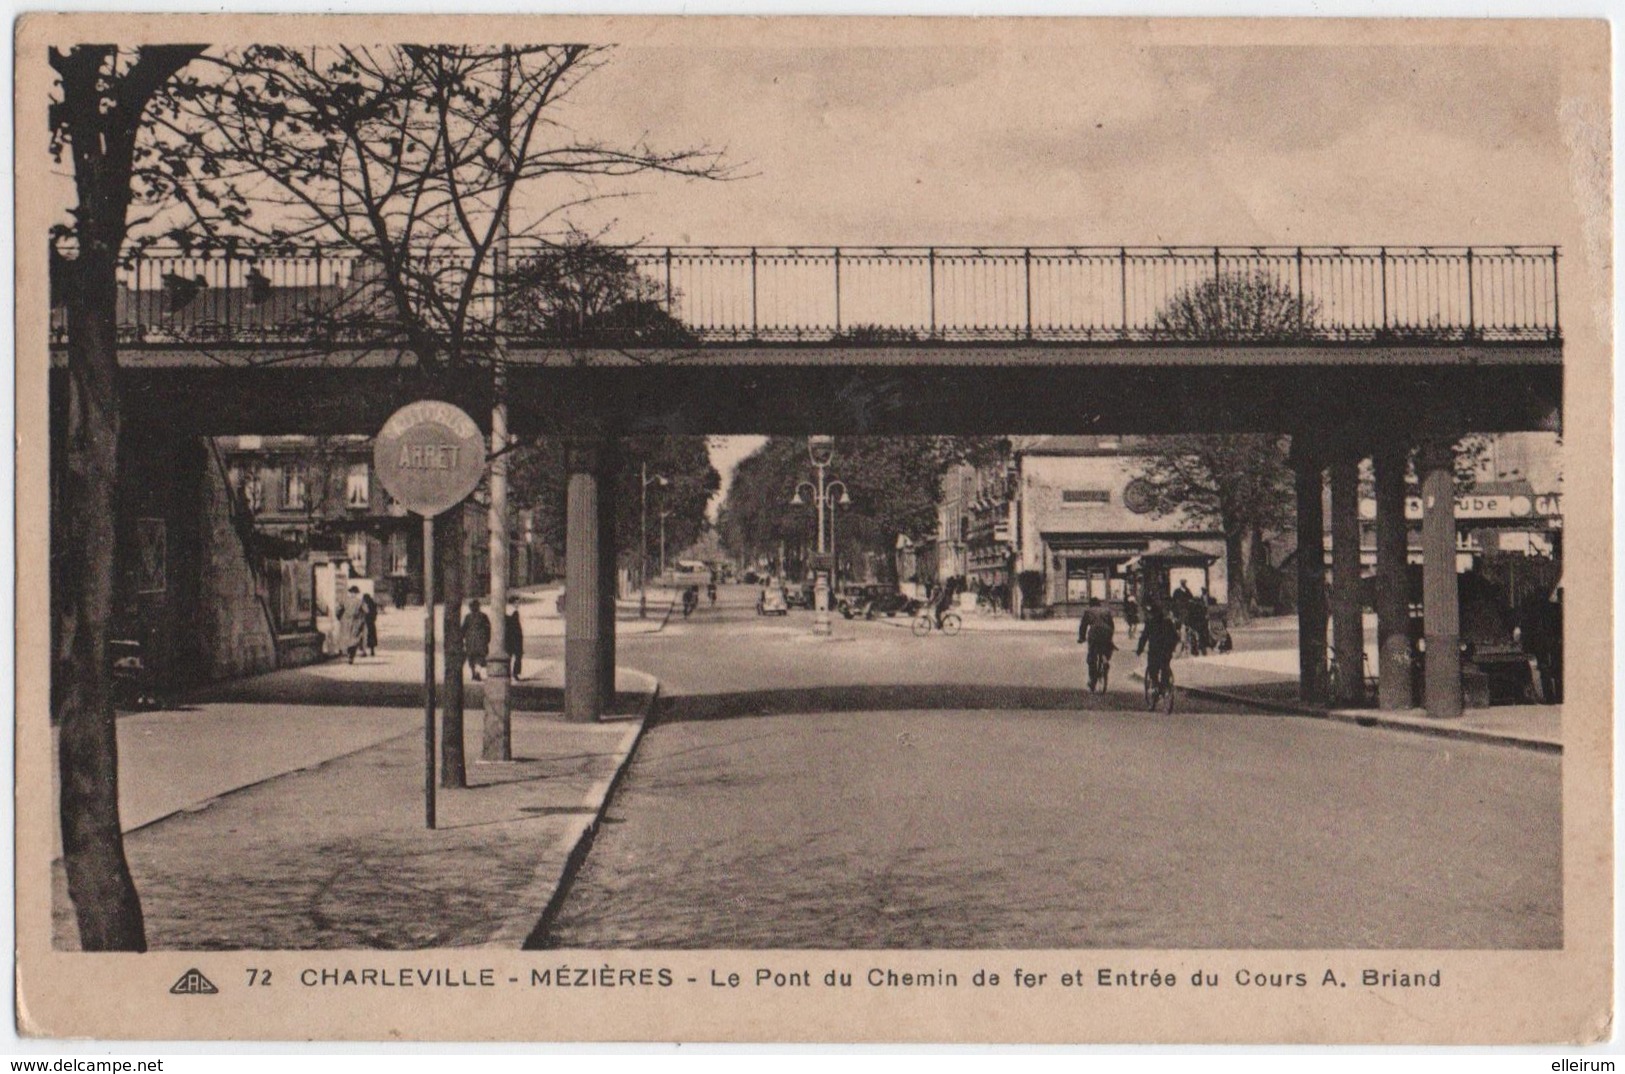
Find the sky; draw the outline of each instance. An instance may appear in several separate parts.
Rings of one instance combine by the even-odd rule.
[[[567,117],[578,129],[621,140],[645,136],[660,147],[708,145],[723,148],[738,178],[721,183],[645,177],[598,211],[624,239],[661,244],[876,244],[1541,243],[1575,230],[1568,152],[1559,120],[1563,78],[1557,53],[1541,49],[1401,47],[1129,47],[1115,38],[1097,46],[1076,34],[1053,47],[1028,37],[979,47],[756,47],[680,49],[627,45],[578,89]]]

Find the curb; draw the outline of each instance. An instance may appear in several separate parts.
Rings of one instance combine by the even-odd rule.
[[[627,622],[649,622],[659,619],[653,629],[634,633],[628,633],[627,637],[634,637],[640,634],[657,634],[663,632],[676,606],[676,601],[665,601],[664,611],[657,611],[655,607],[651,606],[650,611],[654,613],[643,619],[631,619]],[[621,636],[617,628],[617,640]],[[620,622],[618,614],[616,622]]]
[[[972,634],[982,636],[1016,635],[1021,636],[1040,636],[1049,635],[1064,637],[1071,633],[1071,629],[1061,630],[1031,627],[987,628],[979,628],[971,625],[971,621],[961,613],[961,634]],[[915,617],[879,617],[866,621],[901,629],[910,627]]]
[[[1279,714],[1332,721],[1438,737],[1525,749],[1540,752],[1563,754],[1563,744],[1444,724],[1418,724],[1410,721],[1398,720],[1371,711],[1359,710],[1334,710],[1256,699],[1210,687],[1189,687],[1176,685],[1176,689],[1196,697],[1255,708]],[[1130,679],[1143,682],[1142,673],[1131,670]]]
[[[483,946],[511,948],[517,939],[521,950],[547,949],[547,936],[560,913],[575,879],[584,865],[604,816],[647,728],[658,717],[660,686],[656,679],[653,689],[646,697],[636,726],[628,730],[624,743],[622,759],[608,779],[595,785],[589,795],[598,793],[598,804],[592,816],[573,837],[567,835],[565,839],[572,841],[560,873],[553,885],[553,890],[534,925],[521,934],[516,929],[504,929]]]

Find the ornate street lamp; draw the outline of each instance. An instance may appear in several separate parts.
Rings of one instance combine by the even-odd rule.
[[[643,462],[641,468],[640,497],[640,517],[641,539],[638,569],[639,573],[639,618],[646,616],[646,580],[648,561],[647,507],[647,489],[653,483],[665,488],[669,482],[665,477],[658,474],[651,476],[648,472],[647,462]]]
[[[804,505],[807,501],[801,494],[805,487],[817,513],[817,555],[814,566],[815,572],[814,598],[815,606],[814,633],[820,635],[831,634],[830,601],[831,569],[833,565],[833,518],[826,522],[826,514],[832,515],[835,504],[849,505],[851,501],[843,481],[826,481],[826,469],[832,461],[834,452],[834,436],[809,436],[808,441],[809,457],[816,470],[816,484],[804,480],[798,484],[791,501],[792,505]],[[840,493],[837,501],[834,491],[838,486]],[[830,539],[826,542],[826,532],[830,532]]]

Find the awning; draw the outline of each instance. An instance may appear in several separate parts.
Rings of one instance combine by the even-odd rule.
[[[1176,542],[1165,546],[1145,551],[1141,558],[1146,561],[1169,564],[1208,566],[1215,562],[1219,557]]]
[[[1064,560],[1073,561],[1122,561],[1142,554],[1142,549],[1119,546],[1115,547],[1065,548],[1053,551],[1055,555]]]

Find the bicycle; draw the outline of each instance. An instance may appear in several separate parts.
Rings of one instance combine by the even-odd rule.
[[[948,636],[957,635],[962,627],[962,619],[957,612],[947,612],[942,615],[940,625],[934,622],[934,616],[929,610],[916,616],[911,628],[915,637],[925,637],[935,629]]]
[[[1088,658],[1089,692],[1107,693],[1112,652],[1110,648],[1090,653]]]
[[[1344,671],[1336,649],[1330,646],[1325,646],[1326,660],[1324,665],[1316,665],[1323,668],[1325,690],[1324,695],[1328,701],[1335,703],[1343,699]],[[1371,669],[1369,656],[1362,647],[1361,658],[1361,692],[1355,703],[1362,704],[1371,704],[1378,695],[1378,679]]]
[[[1161,705],[1166,713],[1171,714],[1174,708],[1175,689],[1171,667],[1164,667],[1159,674],[1145,674],[1144,679],[1144,690],[1147,711],[1154,711]]]

